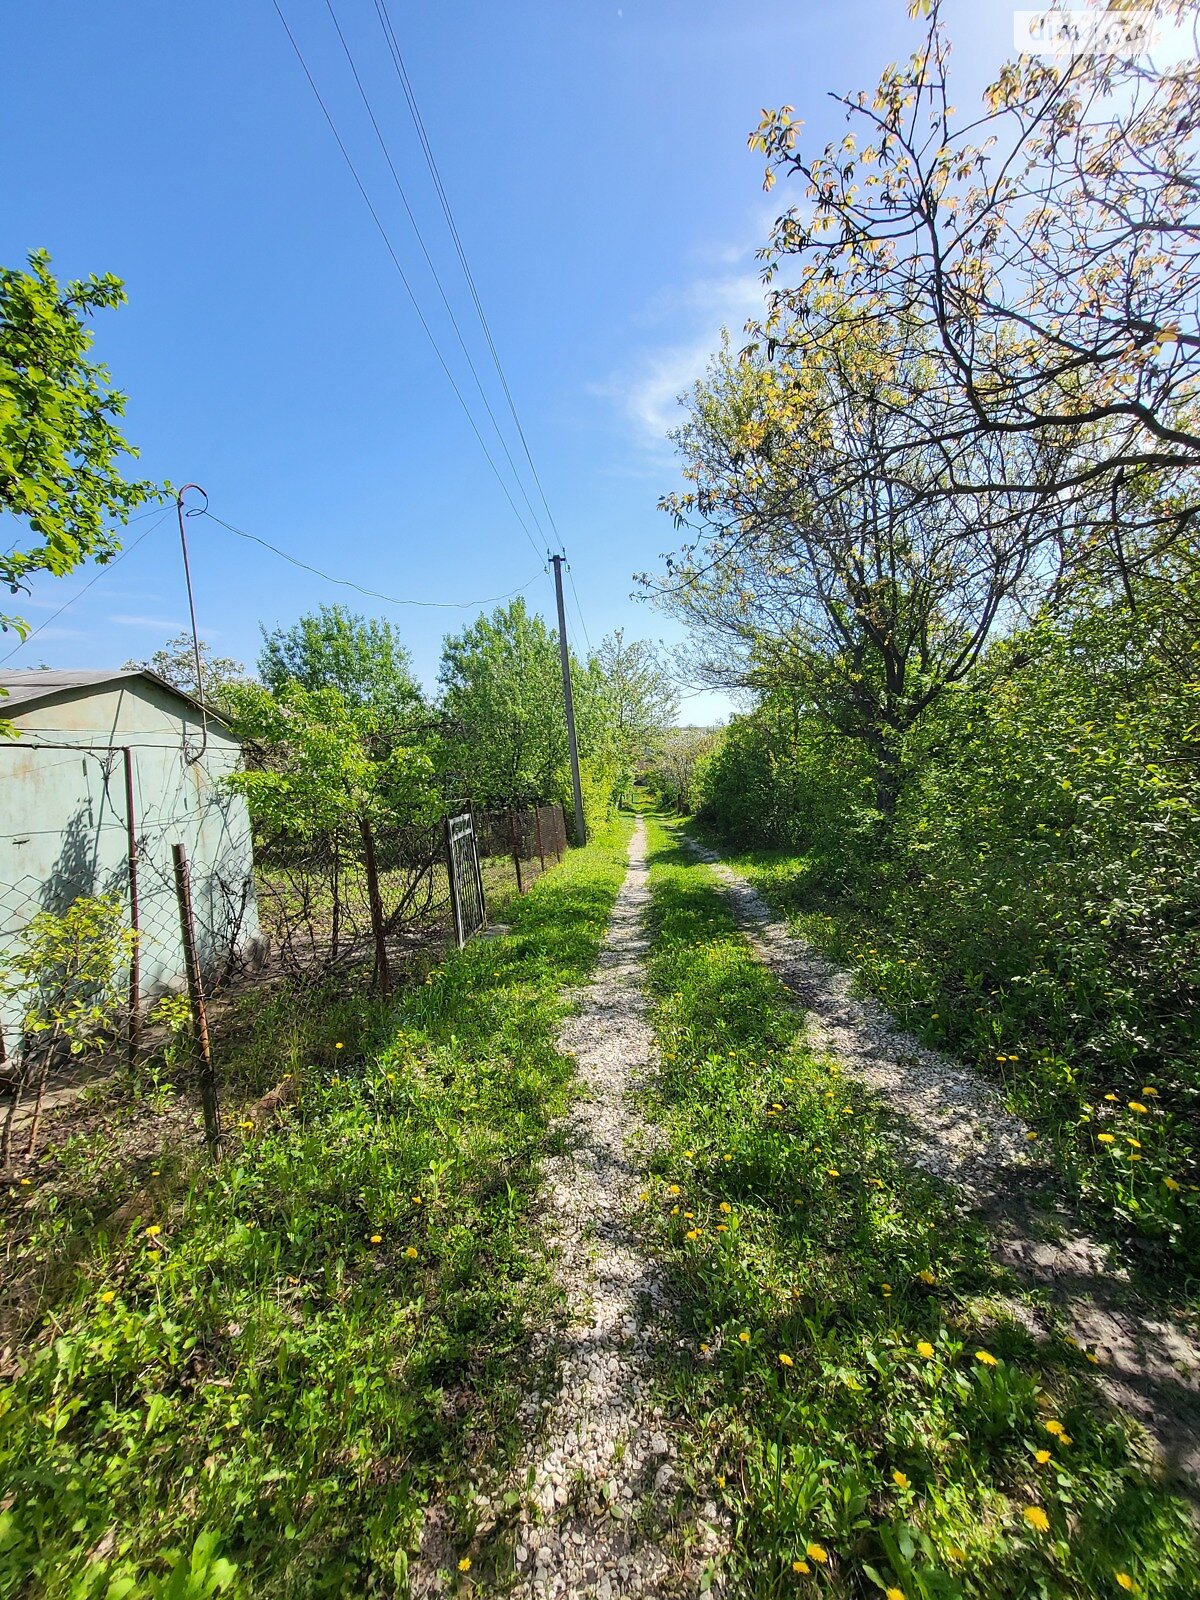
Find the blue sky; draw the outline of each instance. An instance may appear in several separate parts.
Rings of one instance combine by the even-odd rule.
[[[211,0],[203,7],[125,0],[101,6],[45,0],[5,19],[10,74],[0,112],[7,178],[0,218],[0,260],[16,266],[32,247],[48,247],[61,276],[111,270],[125,279],[130,304],[96,323],[96,352],[130,396],[126,424],[147,477],[203,484],[215,514],[342,578],[411,599],[474,603],[526,585],[528,603],[551,617],[554,599],[538,553],[546,543],[514,487],[534,544],[516,520],[458,404],[268,0]],[[916,41],[903,0],[737,6],[728,0],[471,0],[449,7],[389,1],[390,15],[539,474],[569,557],[591,643],[613,628],[676,643],[677,628],[631,596],[633,573],[654,567],[674,534],[655,502],[679,481],[667,433],[678,394],[700,371],[724,324],[737,331],[761,299],[754,254],[788,188],[763,195],[761,162],[745,145],[762,107],[791,102],[821,145],[842,127],[826,91],[867,87]],[[147,536],[52,622],[48,618],[97,574],[42,580],[21,610],[41,629],[8,664],[103,667],[148,654],[186,622],[186,603],[173,516],[131,524],[126,541]],[[188,524],[200,630],[218,652],[253,662],[260,620],[273,627],[333,599],[393,618],[432,685],[443,635],[475,612],[384,606],[302,572],[201,518]],[[355,87],[324,0],[279,0],[441,346],[505,477],[509,474]],[[509,422],[371,0],[333,0],[395,164],[500,423]],[[947,7],[958,56],[970,83],[1010,53],[1012,6],[966,1]],[[682,720],[711,720],[729,709],[722,696],[687,699]]]

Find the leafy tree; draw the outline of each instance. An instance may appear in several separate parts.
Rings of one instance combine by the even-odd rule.
[[[793,694],[839,732],[865,744],[875,765],[877,809],[890,817],[900,792],[902,736],[941,693],[970,674],[992,632],[1045,602],[1060,582],[1070,527],[1003,489],[943,500],[944,469],[937,453],[907,433],[913,411],[935,416],[941,401],[927,390],[928,356],[921,336],[901,328],[869,340],[848,331],[800,368],[724,348],[692,395],[686,422],[676,436],[692,488],[663,501],[679,525],[693,528],[698,538],[669,562],[664,579],[646,585],[657,602],[689,624],[695,643],[694,670],[711,684]],[[1024,476],[1050,484],[1061,461],[1063,444],[1048,436],[1030,443],[1020,438],[980,445],[1005,472],[1007,457],[1020,456]],[[907,397],[903,413],[892,402],[900,392]]]
[[[247,769],[229,778],[230,786],[246,796],[256,823],[278,837],[301,839],[333,834],[348,824],[430,822],[439,811],[431,757],[421,742],[398,743],[389,713],[369,705],[351,704],[337,687],[310,688],[290,679],[274,694],[260,684],[230,683],[226,694],[233,725],[246,743]]]
[[[233,658],[215,655],[206,641],[199,640],[203,685],[197,685],[192,635],[185,631],[169,639],[146,660],[129,660],[124,663],[124,670],[148,669],[190,696],[201,694],[207,703],[221,709],[226,685],[246,679],[245,665]]]
[[[26,589],[31,575],[43,571],[62,576],[90,557],[107,562],[120,547],[108,521],[126,522],[136,507],[162,493],[148,481],[126,481],[119,468],[120,457],[137,453],[120,432],[116,421],[124,412],[125,396],[110,385],[107,369],[87,359],[92,339],[86,320],[96,311],[119,307],[126,299],[121,281],[111,274],[60,284],[51,273],[48,253],[32,252],[28,271],[0,267],[0,512],[24,521],[35,540],[28,548],[13,547],[0,554],[0,581],[14,594]],[[18,618],[0,616],[0,627],[28,631]]]
[[[631,762],[644,756],[652,740],[671,724],[678,708],[678,692],[655,647],[645,640],[626,640],[623,630],[617,630],[602,640],[595,658],[602,682],[601,693],[612,735],[623,757]]]
[[[846,337],[876,341],[881,331],[911,321],[929,330],[937,408],[912,414],[899,393],[890,450],[901,453],[917,440],[937,448],[944,462],[941,494],[974,496],[999,480],[1014,495],[1060,507],[1074,492],[1112,497],[1104,534],[1125,562],[1129,543],[1156,553],[1194,515],[1200,451],[1196,385],[1200,376],[1200,79],[1194,59],[1157,67],[1145,53],[1085,54],[1060,62],[1027,55],[1006,63],[976,109],[957,114],[940,0],[915,0],[909,13],[929,18],[925,36],[907,64],[887,67],[875,92],[841,96],[850,131],[819,154],[803,151],[792,107],[767,112],[750,143],[768,157],[767,187],[780,175],[804,181],[804,196],[779,216],[765,254],[773,304],[762,334],[799,369]],[[1053,484],[1009,470],[998,479],[980,440],[1047,435],[1074,443]],[[1151,473],[1161,493],[1117,507],[1127,488]],[[1179,0],[1155,7],[1160,18],[1183,19],[1190,9]],[[822,310],[827,296],[840,307],[836,324]]]
[[[382,619],[367,619],[336,604],[320,607],[318,613],[302,616],[293,626],[263,632],[263,648],[257,661],[261,681],[276,694],[292,681],[311,691],[336,689],[347,706],[371,706],[399,717],[409,717],[423,708],[423,694],[413,674],[410,656],[391,623]]]
[[[443,689],[443,706],[449,725],[442,756],[449,783],[483,806],[499,805],[547,797],[556,792],[558,775],[569,760],[557,636],[518,598],[444,640],[439,679]],[[583,705],[577,707],[582,734]]]
[[[722,730],[689,726],[664,728],[655,737],[642,765],[642,776],[656,791],[662,803],[686,815],[697,809],[698,784],[704,765],[722,745],[724,737]]]

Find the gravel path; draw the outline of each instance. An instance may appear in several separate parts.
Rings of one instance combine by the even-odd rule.
[[[559,1047],[575,1056],[581,1093],[565,1122],[568,1153],[548,1166],[545,1211],[549,1245],[557,1254],[556,1273],[567,1294],[569,1327],[553,1350],[559,1360],[557,1392],[529,1398],[525,1420],[538,1441],[518,1480],[527,1504],[517,1536],[518,1597],[674,1596],[689,1577],[663,1548],[667,1523],[682,1514],[673,1465],[675,1450],[668,1426],[653,1401],[647,1367],[663,1291],[632,1224],[651,1134],[632,1104],[631,1093],[654,1063],[654,1045],[642,975],[647,942],[642,925],[648,897],[644,823],[639,817],[631,842],[629,869],[591,982],[563,1027]]]
[[[1097,1380],[1111,1400],[1142,1423],[1157,1459],[1195,1499],[1200,1492],[1200,1344],[1181,1326],[1139,1313],[1126,1272],[1110,1265],[1106,1249],[1076,1228],[1068,1212],[1053,1196],[1050,1170],[1030,1157],[1026,1126],[1006,1109],[995,1085],[908,1034],[876,1003],[852,995],[853,976],[827,961],[774,917],[758,892],[714,853],[682,834],[692,852],[709,863],[729,894],[735,915],[767,965],[797,996],[808,1011],[808,1037],[814,1048],[838,1058],[847,1071],[877,1092],[897,1115],[897,1137],[907,1159],[957,1186],[994,1230],[997,1258],[1046,1295],[1046,1311],[1035,1314],[1013,1301],[1012,1310],[1037,1334],[1056,1324],[1098,1357]]]

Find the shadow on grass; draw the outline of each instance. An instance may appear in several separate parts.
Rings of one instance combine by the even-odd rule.
[[[802,1015],[752,953],[733,923],[724,897],[674,838],[657,833],[652,859],[654,949],[651,976],[663,1062],[650,1107],[668,1133],[646,1217],[660,1239],[683,1348],[664,1356],[663,1383],[692,1431],[697,1489],[726,1502],[736,1533],[730,1567],[741,1595],[791,1594],[809,1543],[832,1557],[822,1569],[834,1594],[859,1594],[890,1586],[909,1596],[1082,1596],[1115,1591],[1115,1571],[1134,1573],[1140,1592],[1183,1598],[1200,1582],[1192,1529],[1185,1509],[1132,1456],[1120,1421],[1095,1388],[1078,1351],[1036,1343],[1003,1306],[1014,1285],[992,1262],[985,1230],[961,1214],[947,1189],[898,1162],[870,1099],[802,1046]]]

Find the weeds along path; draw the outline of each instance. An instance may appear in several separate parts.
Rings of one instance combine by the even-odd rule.
[[[547,1165],[545,1213],[549,1244],[557,1253],[556,1275],[567,1296],[568,1326],[562,1340],[556,1393],[530,1396],[524,1420],[540,1437],[520,1481],[528,1504],[517,1535],[516,1595],[539,1596],[673,1595],[679,1577],[657,1536],[675,1504],[674,1446],[652,1398],[647,1366],[662,1290],[656,1270],[644,1253],[632,1225],[650,1133],[632,1106],[632,1093],[653,1063],[654,1047],[644,983],[645,934],[642,924],[648,900],[645,826],[639,817],[630,845],[629,867],[592,980],[560,1034],[560,1048],[576,1058],[580,1095],[563,1125],[568,1151]]]
[[[994,1232],[996,1257],[1026,1282],[1045,1292],[1049,1310],[1034,1319],[1023,1305],[1012,1308],[1036,1331],[1046,1332],[1054,1319],[1098,1359],[1097,1377],[1110,1399],[1144,1425],[1162,1466],[1188,1484],[1193,1498],[1200,1496],[1200,1346],[1182,1327],[1139,1311],[1126,1273],[1109,1265],[1106,1249],[1078,1229],[1052,1194],[1051,1173],[1030,1158],[1026,1126],[1008,1112],[995,1086],[903,1031],[879,1005],[852,994],[852,978],[791,933],[747,880],[686,834],[680,835],[694,854],[711,865],[729,896],[735,917],[770,970],[796,995],[808,1012],[808,1040],[814,1048],[837,1058],[847,1071],[880,1095],[898,1116],[898,1136],[904,1158],[957,1186]]]

